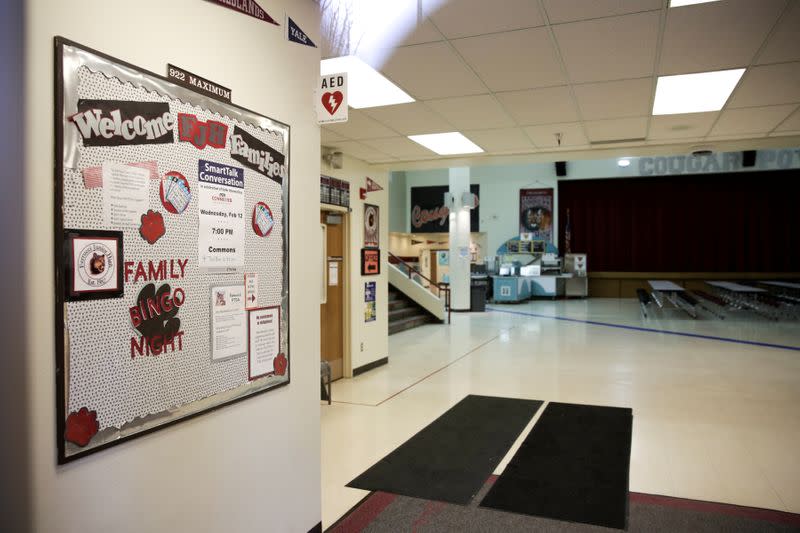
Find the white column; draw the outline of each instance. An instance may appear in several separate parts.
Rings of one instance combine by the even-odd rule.
[[[451,292],[451,303],[452,309],[460,311],[468,311],[470,307],[470,256],[469,252],[470,236],[470,210],[463,207],[462,194],[470,192],[470,172],[468,167],[449,168],[449,191],[455,199],[455,206],[449,217],[449,248],[450,252],[449,271]]]

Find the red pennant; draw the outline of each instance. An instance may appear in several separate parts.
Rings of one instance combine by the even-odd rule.
[[[367,192],[370,192],[383,190],[383,188],[377,183],[369,177],[366,178],[367,182]]]
[[[266,22],[277,26],[281,25],[276,21],[254,0],[212,0],[217,4]]]

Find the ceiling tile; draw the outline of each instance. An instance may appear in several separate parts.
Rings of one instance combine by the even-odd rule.
[[[513,126],[514,122],[507,114],[500,104],[491,95],[479,95],[427,101],[424,103],[443,117],[458,130],[498,128]]]
[[[363,139],[394,136],[398,133],[393,131],[369,117],[365,115],[363,111],[350,109],[348,114],[350,119],[346,122],[326,125],[326,130],[347,138],[356,140]]]
[[[800,102],[800,62],[752,67],[747,70],[726,107],[751,107],[767,105],[775,105]]]
[[[489,153],[508,152],[530,151],[534,150],[534,146],[521,128],[503,128],[499,129],[473,130],[463,132],[465,136]]]
[[[405,135],[410,135],[453,131],[453,127],[440,116],[429,109],[423,102],[411,103],[371,108],[364,110],[366,114],[400,134]],[[374,138],[389,137],[385,135],[374,136]]]
[[[647,136],[648,140],[654,140],[700,138],[707,135],[719,114],[718,112],[704,112],[702,113],[695,113],[653,116],[650,119],[650,124],[649,131]]]
[[[426,99],[486,93],[486,89],[476,75],[466,66],[447,43],[441,42],[397,48],[381,70],[393,81],[417,99]]]
[[[324,145],[330,142],[340,141],[348,139],[338,133],[332,131],[322,127],[320,132],[321,142]]]
[[[776,132],[795,131],[800,132],[800,107],[798,110],[792,114],[789,118],[782,123],[776,128]]]
[[[356,141],[340,141],[342,142],[332,143],[331,147],[353,157],[369,162],[386,160],[391,158],[390,156],[366,145]]]
[[[546,28],[531,29],[460,39],[451,41],[458,51],[492,91],[500,91],[560,85],[565,82],[563,73],[554,48]]]
[[[591,142],[596,142],[626,140],[643,138],[646,136],[648,116],[631,118],[589,121],[584,122],[586,133]]]
[[[659,73],[663,75],[719,70],[746,66],[750,64],[778,17],[785,4],[784,0],[727,0],[723,2],[712,2],[677,8],[669,10],[663,39],[659,69]]]
[[[587,146],[589,142],[585,135],[582,127],[580,123],[575,122],[573,123],[567,123],[553,124],[538,126],[530,126],[523,128],[525,132],[537,148],[563,148],[579,146]],[[556,133],[561,133],[561,142],[559,146],[556,138]]]
[[[800,61],[800,38],[798,35],[798,28],[800,28],[800,2],[794,2],[788,12],[783,15],[770,39],[758,59],[758,64],[792,61]]]
[[[786,105],[748,108],[730,109],[723,111],[719,119],[711,132],[711,136],[758,133],[767,133],[774,129],[796,109],[797,105]]]
[[[424,158],[431,157],[436,157],[435,153],[412,141],[405,137],[393,137],[384,139],[375,139],[364,141],[365,145],[395,157],[403,159],[420,157]]]
[[[429,7],[426,11],[439,29],[448,39],[541,26],[544,24],[537,2],[529,0],[450,0],[435,11]],[[443,3],[439,0],[432,2],[423,0],[423,5],[430,6]]]
[[[588,120],[636,116],[642,116],[650,113],[651,98],[653,91],[653,85],[652,78],[641,78],[637,79],[576,85],[573,87],[582,118]]]
[[[550,23],[555,24],[605,17],[615,16],[652,10],[661,10],[663,0],[544,0],[544,4]]]
[[[425,18],[421,24],[415,26],[407,36],[402,40],[400,45],[403,46],[427,43],[442,41],[444,38],[428,18]]]
[[[578,115],[567,86],[502,93],[497,93],[497,97],[503,106],[520,125],[528,125],[569,122],[578,121]]]
[[[571,80],[575,83],[615,80],[651,76],[653,72],[659,26],[659,12],[644,13],[565,24],[552,27]]]

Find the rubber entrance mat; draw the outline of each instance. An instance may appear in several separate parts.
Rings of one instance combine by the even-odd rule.
[[[481,506],[512,512],[621,529],[626,525],[628,487],[632,429],[632,411],[628,409],[556,403],[550,403],[503,473],[483,500]]]
[[[541,401],[469,395],[365,472],[349,483],[348,487],[389,492],[419,498],[444,501],[466,505],[480,489],[540,407]]]

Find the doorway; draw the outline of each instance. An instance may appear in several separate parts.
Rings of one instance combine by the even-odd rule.
[[[322,299],[320,310],[321,340],[321,359],[328,362],[331,368],[331,379],[336,380],[350,374],[350,364],[348,355],[349,339],[349,322],[347,315],[349,267],[348,228],[349,217],[347,213],[322,211],[320,217],[323,239],[323,276]]]

